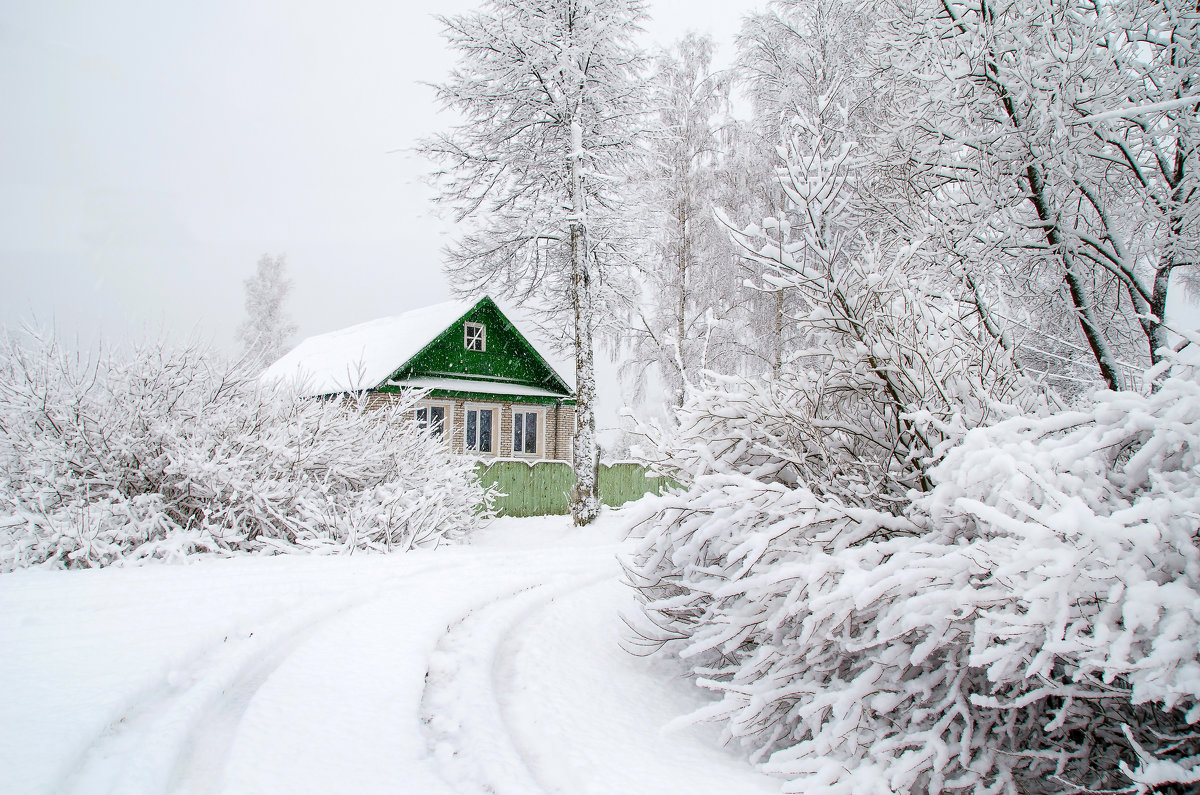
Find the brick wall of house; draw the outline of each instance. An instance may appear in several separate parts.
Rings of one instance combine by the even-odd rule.
[[[507,401],[470,401],[432,398],[429,402],[448,405],[451,409],[451,451],[457,454],[463,453],[465,433],[465,409],[467,405],[497,407],[499,416],[499,437],[493,455],[501,458],[522,457],[513,454],[513,406],[536,408],[545,411],[541,456],[545,459],[569,461],[575,420],[575,406],[515,404]],[[368,408],[381,407],[397,399],[397,395],[386,393],[371,393],[368,398]]]
[[[571,457],[571,444],[575,429],[575,407],[571,405],[560,405],[562,406],[549,407],[547,411],[547,433],[549,438],[555,439],[553,454],[547,454],[547,458],[569,461]]]

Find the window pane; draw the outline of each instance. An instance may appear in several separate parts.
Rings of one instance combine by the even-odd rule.
[[[480,324],[469,323],[464,325],[464,335],[465,347],[469,350],[481,352],[485,350],[485,327]]]
[[[533,412],[525,413],[526,424],[525,445],[525,453],[536,454],[537,450],[537,413]]]
[[[475,410],[468,410],[466,414],[466,436],[465,445],[467,449],[476,449],[476,438],[477,420],[478,412]]]
[[[513,448],[514,452],[521,452],[523,449],[523,414],[519,413],[514,413],[513,440]]]
[[[491,438],[492,432],[492,412],[489,410],[481,410],[479,413],[479,450],[482,452],[492,452]]]
[[[428,409],[423,407],[416,409],[416,419],[419,427],[423,429],[427,427],[428,419]]]
[[[444,436],[445,406],[436,406],[430,408],[430,412],[434,434],[439,437]]]

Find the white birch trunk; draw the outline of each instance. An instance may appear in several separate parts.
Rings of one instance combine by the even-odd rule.
[[[588,525],[599,513],[597,449],[595,435],[595,380],[593,350],[593,298],[590,280],[586,217],[587,207],[582,182],[582,129],[578,119],[571,120],[571,150],[570,154],[572,215],[570,229],[570,253],[572,273],[572,303],[574,319],[574,340],[576,367],[576,427],[572,448],[572,465],[576,479],[571,502],[571,515],[576,526]]]

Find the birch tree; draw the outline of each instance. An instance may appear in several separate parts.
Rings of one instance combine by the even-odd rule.
[[[635,147],[641,123],[641,57],[631,40],[645,14],[639,0],[488,0],[479,12],[440,18],[459,63],[447,81],[436,86],[441,104],[459,114],[465,122],[423,144],[423,151],[437,163],[440,199],[468,231],[449,249],[447,271],[459,293],[493,292],[520,302],[556,327],[568,326],[575,357],[577,425],[572,452],[577,485],[571,501],[575,524],[587,525],[598,514],[594,344],[600,306],[629,256],[617,194]]]
[[[774,0],[767,10],[748,15],[738,38],[738,65],[754,107],[755,124],[764,136],[778,143],[785,143],[786,134],[780,135],[797,111],[813,114],[832,107],[844,107],[858,128],[864,126],[880,99],[871,93],[863,61],[864,51],[872,43],[869,35],[875,21],[875,13],[861,5],[840,0]]]
[[[682,403],[683,384],[702,368],[726,369],[731,332],[723,323],[739,292],[740,277],[728,235],[713,215],[714,200],[719,192],[723,162],[722,137],[728,123],[729,75],[712,72],[712,57],[715,45],[711,38],[689,35],[656,59],[650,98],[655,116],[642,183],[643,225],[647,255],[639,270],[641,292],[631,309],[632,355],[625,361],[625,372],[633,371],[638,385],[646,385],[645,367],[655,367],[677,407]]]
[[[747,16],[738,37],[738,74],[753,107],[753,119],[740,133],[737,145],[744,168],[750,171],[742,199],[728,194],[723,207],[732,210],[730,218],[742,226],[785,213],[789,200],[781,188],[777,173],[778,151],[788,146],[793,135],[792,122],[799,114],[821,126],[851,134],[855,139],[860,170],[873,164],[863,154],[867,139],[865,132],[880,114],[885,101],[871,86],[864,68],[864,54],[875,17],[871,8],[838,0],[775,0],[764,10]],[[798,344],[791,319],[801,309],[786,287],[757,278],[765,292],[753,301],[756,316],[749,325],[755,330],[756,350],[746,352],[750,359],[766,357],[771,374],[778,378],[791,349]],[[865,205],[860,205],[856,225],[866,231]],[[861,171],[857,178],[864,182],[869,171]],[[764,273],[755,269],[753,275],[760,278]]]

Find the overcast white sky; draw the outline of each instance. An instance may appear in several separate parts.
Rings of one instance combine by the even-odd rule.
[[[432,14],[470,10],[477,0],[445,0],[437,4],[375,0],[172,0],[28,0],[7,4],[0,23],[0,277],[0,325],[14,326],[32,318],[87,343],[167,332],[177,337],[195,334],[230,350],[243,310],[243,282],[263,252],[286,253],[295,288],[290,303],[302,337],[449,298],[439,261],[449,226],[434,217],[422,175],[430,166],[408,150],[419,139],[452,123],[437,113],[429,83],[444,79],[452,63]],[[652,2],[647,42],[668,44],[690,30],[713,33],[728,57],[742,14],[766,0]]]

